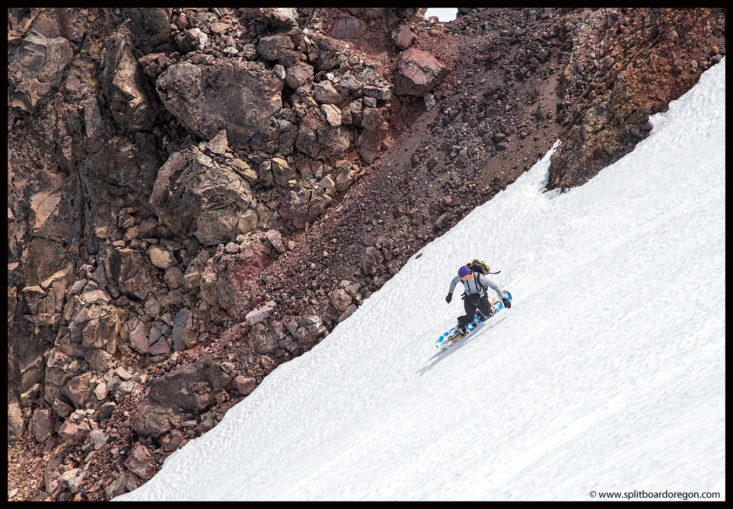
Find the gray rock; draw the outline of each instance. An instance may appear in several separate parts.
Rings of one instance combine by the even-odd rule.
[[[266,238],[277,252],[284,253],[286,249],[283,240],[282,234],[278,230],[270,229],[265,234]]]
[[[169,251],[153,245],[148,248],[147,254],[152,264],[156,267],[160,269],[166,269],[170,267],[176,263],[176,260],[172,253]]]
[[[176,289],[181,287],[183,283],[183,271],[178,267],[175,266],[167,268],[165,272],[164,279],[166,283],[170,289]]]
[[[91,385],[92,373],[88,372],[81,375],[71,378],[64,388],[63,393],[69,400],[75,408],[84,408],[91,395],[93,389]]]
[[[393,36],[393,40],[396,46],[401,50],[405,50],[414,43],[417,37],[409,28],[406,24],[403,24],[394,32]]]
[[[35,411],[31,419],[30,426],[33,436],[37,442],[42,443],[51,436],[54,426],[54,420],[51,411],[44,408],[40,408]]]
[[[378,265],[382,263],[384,258],[380,250],[370,245],[366,250],[362,258],[362,270],[364,274],[369,275],[376,275]]]
[[[330,296],[330,300],[332,304],[337,311],[341,312],[345,311],[352,301],[351,297],[345,290],[341,288],[337,288],[332,292]]]
[[[60,476],[60,480],[64,482],[72,493],[77,493],[80,489],[84,478],[87,472],[80,468],[73,468],[66,471]]]
[[[13,401],[8,404],[8,441],[12,444],[16,439],[19,436],[24,432],[25,424],[21,408],[17,401]]]
[[[247,324],[251,327],[266,320],[271,315],[273,311],[276,306],[275,302],[271,300],[267,302],[263,305],[251,311],[245,316],[245,320]]]
[[[195,345],[197,338],[197,334],[192,325],[192,315],[190,311],[186,309],[182,309],[177,312],[172,332],[173,348],[176,351],[180,351],[191,347]]]
[[[59,430],[58,433],[61,438],[66,441],[73,444],[82,442],[86,437],[90,431],[90,426],[85,422],[77,423],[72,420],[73,413],[72,416],[65,421]]]
[[[98,412],[98,416],[100,420],[110,417],[114,411],[117,407],[117,404],[113,402],[106,402],[101,405]]]
[[[337,126],[341,125],[342,120],[342,116],[341,111],[338,107],[331,104],[322,104],[321,108],[326,118],[327,123],[332,126]]]

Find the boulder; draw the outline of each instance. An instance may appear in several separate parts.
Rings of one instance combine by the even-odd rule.
[[[85,422],[78,423],[73,421],[73,413],[62,425],[58,432],[59,436],[64,440],[70,443],[74,444],[82,442],[87,436],[91,429],[89,425]]]
[[[276,76],[273,70],[268,70],[254,62],[225,61],[206,66],[182,62],[170,66],[156,80],[156,89],[163,104],[184,126],[204,139],[210,139],[226,128],[229,144],[246,148],[252,138],[259,134],[269,135],[269,117],[283,107],[281,93],[284,82]]]
[[[307,223],[313,220],[319,216],[331,202],[332,198],[320,187],[312,189],[300,187],[298,189],[289,191],[278,210],[281,216],[284,220],[292,222],[293,226],[300,229],[305,228]]]
[[[12,445],[18,436],[22,435],[25,428],[25,424],[21,408],[17,401],[13,401],[8,404],[8,442]]]
[[[37,442],[42,443],[52,434],[54,426],[54,420],[50,409],[40,408],[34,412],[30,422],[30,427],[34,437]]]
[[[338,312],[344,312],[347,308],[352,302],[352,298],[345,290],[341,288],[337,288],[331,293],[330,298],[331,303]]]
[[[405,50],[414,43],[417,38],[414,32],[410,30],[409,26],[402,24],[393,34],[393,40],[396,46],[401,50]]]
[[[220,165],[196,149],[173,153],[168,160],[159,171],[149,203],[160,219],[164,222],[177,234],[183,237],[195,236],[203,245],[216,245],[234,239],[241,230],[240,219],[251,206],[255,204],[250,184],[235,171],[227,166]]]
[[[303,62],[301,62],[287,68],[285,80],[286,84],[291,88],[295,90],[304,85],[307,81],[312,79],[314,74],[312,66]]]
[[[344,13],[337,18],[334,22],[330,34],[333,37],[339,39],[354,40],[360,36],[367,28],[367,24],[359,18],[348,15]]]
[[[166,283],[170,289],[176,289],[181,287],[183,282],[183,274],[182,270],[178,267],[170,267],[165,270],[164,279]]]
[[[340,156],[350,148],[352,141],[352,131],[345,127],[338,125],[336,127],[329,125],[320,128],[317,132],[318,140],[321,145],[321,155],[327,157],[336,157]]]
[[[278,185],[283,187],[287,186],[290,181],[296,177],[296,173],[289,165],[287,161],[281,158],[275,157],[270,160],[270,169],[274,182]]]
[[[284,34],[276,34],[274,35],[261,37],[257,45],[257,54],[265,60],[274,61],[279,60],[281,51],[286,49],[291,50],[295,47],[290,37]]]
[[[316,315],[306,315],[297,318],[296,320],[291,321],[288,328],[292,336],[298,341],[311,342],[315,341],[318,338],[326,335],[327,331],[320,318]]]
[[[389,138],[389,125],[387,121],[388,114],[386,108],[364,108],[361,123],[362,127],[364,127],[357,143],[360,156],[362,160],[368,164],[372,164],[381,153],[383,143]]]
[[[208,149],[215,154],[222,155],[226,153],[228,149],[228,141],[227,137],[226,130],[222,130],[212,139],[211,139],[207,145]]]
[[[92,373],[88,372],[87,373],[71,378],[64,388],[63,393],[73,405],[76,408],[84,408],[92,393],[93,388],[91,384]]]
[[[98,450],[106,444],[110,436],[101,429],[95,429],[90,431],[89,436],[91,440],[95,450]]]
[[[157,466],[154,458],[146,446],[139,442],[136,442],[132,449],[124,465],[132,472],[142,479],[147,480],[151,479],[156,472]]]
[[[271,229],[273,230],[268,230],[265,234],[267,239],[275,250],[279,253],[284,253],[286,249],[283,240],[282,234],[277,230]]]
[[[240,314],[249,307],[252,296],[252,281],[270,262],[269,256],[262,245],[255,243],[244,246],[237,254],[222,256],[216,268],[211,260],[201,276],[201,296],[210,306],[218,306],[233,318],[240,318]]]
[[[150,53],[159,46],[169,41],[171,37],[171,8],[147,8],[119,8],[123,19],[130,19],[129,27],[135,47],[139,49],[141,54],[146,55]]]
[[[70,324],[70,329],[73,340],[77,334],[81,336],[81,346],[85,348],[90,348],[100,350],[104,350],[110,354],[114,354],[117,349],[117,344],[120,338],[120,332],[121,326],[120,315],[117,308],[107,305],[93,305],[86,309],[86,316],[80,317],[81,313],[74,318]],[[81,322],[82,317],[85,321]]]
[[[336,89],[330,81],[325,80],[316,84],[314,90],[314,97],[317,102],[323,104],[333,104],[337,105],[342,103],[347,98],[343,94]]]
[[[337,127],[341,125],[342,121],[342,115],[341,111],[337,106],[330,104],[322,104],[321,108],[325,116],[327,123],[331,126]]]
[[[84,478],[86,475],[86,471],[81,468],[71,468],[63,473],[59,478],[59,480],[66,484],[66,485],[72,493],[78,493],[81,488]],[[75,439],[74,441],[79,441]]]
[[[135,324],[130,331],[129,336],[131,348],[136,351],[142,354],[148,353],[148,336],[146,330],[146,326],[144,322],[140,320],[134,319],[133,322]]]
[[[444,77],[447,72],[447,68],[442,64],[431,54],[425,51],[412,48],[402,52],[399,57],[397,63],[394,81],[394,90],[397,95],[406,95],[421,96],[428,92]]]
[[[144,301],[153,289],[153,282],[148,268],[149,264],[140,251],[128,248],[104,248],[103,252],[107,280],[116,284],[120,291],[131,296],[136,299]]]
[[[246,377],[242,375],[239,375],[234,378],[233,383],[238,392],[244,396],[248,395],[255,389],[257,384],[255,379],[251,377]]]
[[[202,358],[191,364],[179,367],[153,380],[147,397],[137,408],[132,416],[132,427],[139,435],[157,438],[179,426],[183,415],[189,413],[200,414],[216,401],[213,394],[225,388],[230,379],[219,364],[209,358]]]

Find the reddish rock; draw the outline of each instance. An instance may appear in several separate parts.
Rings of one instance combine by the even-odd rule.
[[[414,43],[417,37],[414,32],[411,31],[407,25],[401,25],[397,30],[393,38],[395,44],[400,50],[405,50]]]
[[[71,418],[68,418],[62,425],[58,433],[61,438],[70,443],[79,443],[83,441],[91,430],[88,424],[84,422],[80,423],[73,422]]]
[[[428,92],[444,77],[448,69],[431,54],[425,51],[417,49],[409,49],[401,53],[398,59],[394,81],[394,90],[397,95],[410,95],[421,96]]]
[[[157,468],[155,460],[146,446],[139,442],[137,442],[132,448],[128,457],[125,462],[125,466],[136,475],[145,480],[151,479],[155,473]]]
[[[233,383],[235,387],[241,394],[245,396],[251,393],[255,389],[257,384],[255,379],[251,377],[247,377],[240,375],[234,378]]]

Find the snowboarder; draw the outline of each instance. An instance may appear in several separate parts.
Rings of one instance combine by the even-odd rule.
[[[474,272],[467,264],[459,268],[457,276],[453,278],[450,284],[449,292],[446,298],[446,302],[450,303],[452,299],[452,295],[456,285],[461,281],[464,286],[464,307],[466,314],[458,318],[458,324],[456,329],[458,337],[467,334],[467,325],[472,322],[477,309],[487,318],[494,314],[493,310],[486,292],[487,287],[492,288],[497,294],[506,308],[511,308],[511,303],[505,296],[501,288],[485,276]]]

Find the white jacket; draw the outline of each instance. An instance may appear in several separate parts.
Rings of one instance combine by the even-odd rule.
[[[465,295],[469,295],[478,293],[482,298],[485,294],[484,290],[481,285],[492,288],[496,292],[500,299],[505,298],[502,289],[495,283],[484,275],[474,273],[474,278],[470,280],[464,281],[458,276],[454,277],[450,284],[449,294],[452,294],[459,281],[463,283]]]

